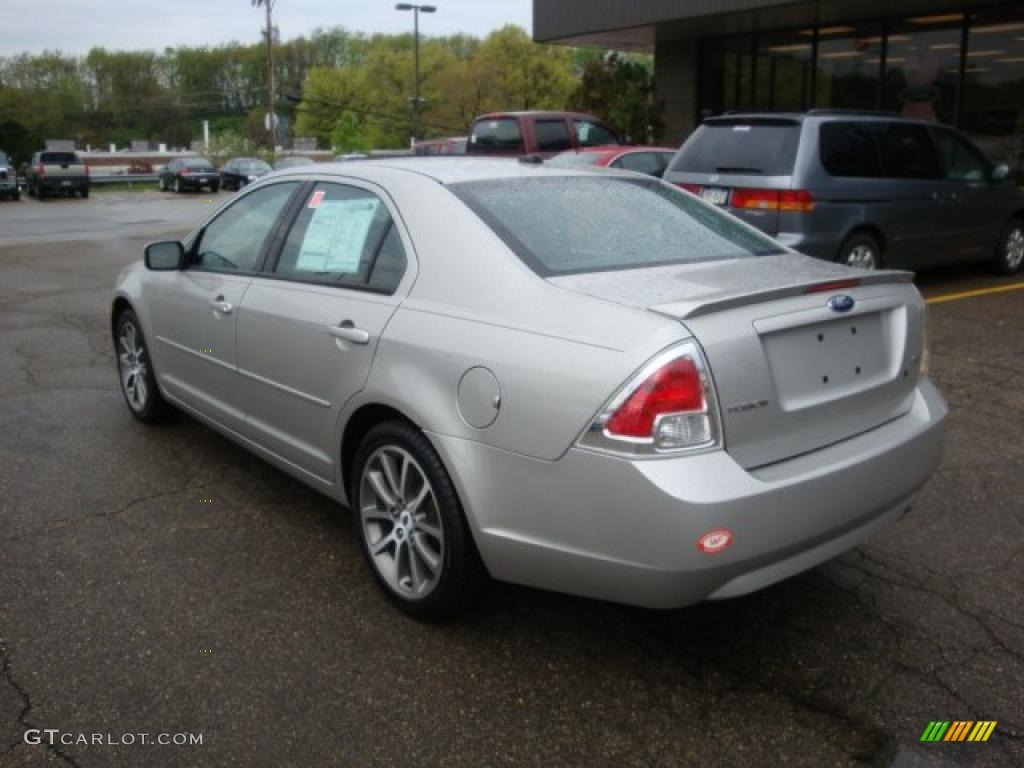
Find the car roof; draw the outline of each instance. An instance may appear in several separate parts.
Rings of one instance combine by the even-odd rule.
[[[590,114],[577,112],[546,110],[527,110],[525,111],[507,111],[488,113],[479,116],[473,121],[488,120],[509,117],[529,117],[552,118],[568,117],[573,118],[581,118],[603,122],[600,118]]]
[[[901,115],[897,113],[878,110],[813,109],[805,112],[741,111],[729,111],[705,118],[703,123],[730,122],[737,120],[785,120],[800,123],[811,120],[824,121],[834,120],[876,122],[880,121],[932,125],[940,125],[940,123]]]
[[[440,155],[390,158],[369,158],[358,163],[337,162],[319,163],[314,170],[308,167],[283,170],[273,175],[279,178],[292,175],[307,176],[312,173],[319,175],[335,175],[361,179],[373,182],[384,182],[397,172],[427,178],[444,185],[473,181],[553,176],[597,176],[608,178],[606,173],[587,168],[552,168],[541,163],[523,162],[513,158],[444,156]]]

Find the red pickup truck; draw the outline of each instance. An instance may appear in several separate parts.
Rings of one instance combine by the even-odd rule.
[[[597,146],[618,145],[623,144],[622,138],[612,129],[595,117],[583,113],[529,111],[492,113],[476,118],[471,127],[466,148],[466,154],[473,155],[518,156],[533,154],[546,157],[568,150]]]

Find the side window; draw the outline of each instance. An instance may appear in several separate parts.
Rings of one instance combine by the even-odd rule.
[[[367,285],[384,290],[394,290],[404,273],[406,261],[404,251],[387,208],[379,197],[366,190],[341,184],[319,183],[303,206],[288,235],[275,271],[278,275],[295,279],[355,285]]]
[[[904,179],[937,179],[941,177],[939,161],[927,129],[922,125],[907,123],[878,123],[871,126],[876,136],[881,160],[882,173],[885,177]]]
[[[534,124],[534,130],[539,150],[545,152],[563,151],[569,149],[571,145],[568,129],[564,120],[537,120]]]
[[[664,163],[656,154],[649,152],[632,152],[621,156],[611,164],[614,167],[655,176],[659,176],[664,168]]]
[[[822,165],[830,175],[837,177],[875,178],[881,176],[881,164],[874,137],[862,124],[855,122],[837,122],[823,123],[820,128],[819,141],[819,154]]]
[[[946,178],[951,180],[972,181],[983,181],[989,179],[989,169],[988,164],[978,150],[963,139],[950,131],[942,130],[935,130],[935,136],[936,142],[945,172]]]
[[[194,249],[193,265],[219,271],[232,271],[251,272],[257,270],[264,245],[293,192],[301,183],[296,181],[276,184],[262,188],[244,196],[221,213],[204,228]]]
[[[576,119],[573,123],[577,141],[579,145],[585,147],[592,146],[615,145],[619,144],[620,140],[615,134],[605,127],[597,123],[591,121]]]

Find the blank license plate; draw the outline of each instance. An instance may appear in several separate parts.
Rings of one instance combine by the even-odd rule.
[[[704,201],[716,205],[724,205],[728,197],[728,189],[717,187],[703,187],[701,191],[701,196]]]
[[[71,182],[69,181],[62,181],[61,184],[63,186],[71,186]]]

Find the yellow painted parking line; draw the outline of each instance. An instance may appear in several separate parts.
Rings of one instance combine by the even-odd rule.
[[[934,304],[947,302],[993,294],[1018,290],[1024,290],[1024,282],[1013,284],[973,290],[950,294],[936,296],[925,300],[925,304]]]

